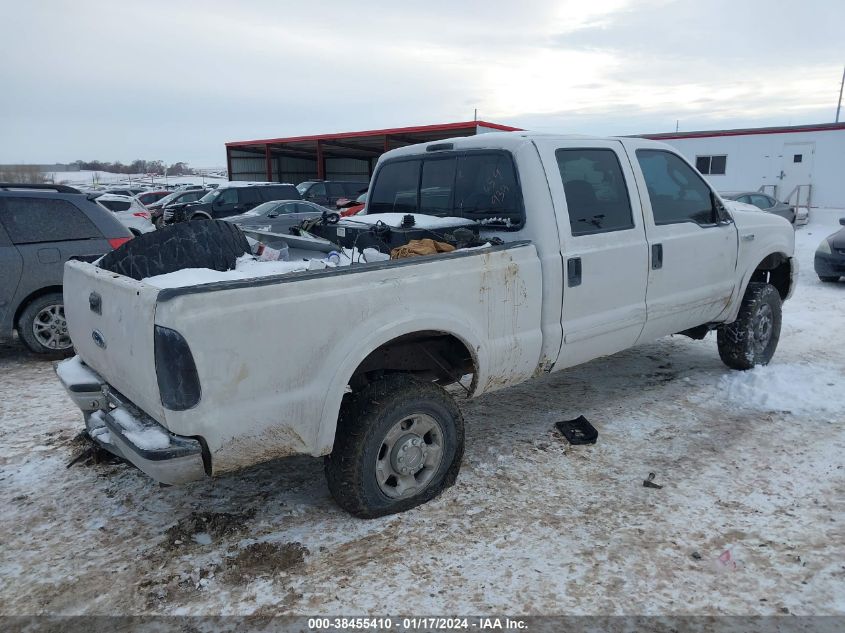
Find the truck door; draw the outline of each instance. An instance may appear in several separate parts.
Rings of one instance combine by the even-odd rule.
[[[649,246],[649,273],[647,299],[648,321],[639,340],[643,342],[711,322],[724,310],[732,295],[736,279],[737,233],[732,221],[719,216],[711,189],[697,171],[670,149],[656,148],[631,141],[631,159],[638,167],[636,175],[645,208],[645,223]]]
[[[646,291],[648,271],[648,254],[642,213],[631,166],[620,141],[593,141],[538,139],[536,143],[544,165],[554,203],[564,268],[562,317],[563,343],[556,370],[619,351],[633,345],[639,336],[646,320]]]

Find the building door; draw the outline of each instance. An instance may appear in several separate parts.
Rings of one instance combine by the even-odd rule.
[[[809,201],[809,187],[801,187],[800,192],[795,189],[800,185],[810,185],[812,181],[812,172],[815,146],[815,142],[804,142],[800,143],[785,143],[781,159],[781,168],[778,178],[780,182],[777,198],[801,206],[807,205]]]

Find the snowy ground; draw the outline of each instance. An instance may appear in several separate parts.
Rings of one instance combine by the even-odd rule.
[[[798,231],[801,285],[785,309],[781,344],[771,367],[733,374],[719,362],[713,336],[698,342],[675,336],[461,405],[467,420],[467,453],[458,483],[435,501],[405,514],[372,521],[354,520],[334,506],[327,493],[320,459],[297,458],[258,467],[236,476],[165,489],[125,464],[66,465],[80,450],[81,417],[55,380],[50,364],[30,358],[18,345],[0,346],[0,614],[188,613],[195,614],[357,613],[710,614],[845,614],[845,379],[845,283],[820,285],[812,270],[812,253],[821,238],[835,230],[837,214],[819,213],[810,225]],[[595,447],[570,447],[553,432],[553,422],[583,413],[601,433]],[[663,489],[644,488],[641,483],[650,471]]]
[[[45,174],[52,182],[59,184],[66,184],[71,186],[114,185],[129,185],[153,187],[163,186],[167,183],[172,184],[198,184],[202,185],[212,183],[222,184],[228,182],[227,176],[205,175],[200,174],[192,175],[170,176],[166,179],[162,176],[151,177],[144,174],[138,174],[130,175],[99,171],[88,171],[82,170],[69,172],[49,172]]]

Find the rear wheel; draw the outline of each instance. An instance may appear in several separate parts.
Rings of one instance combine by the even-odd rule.
[[[463,455],[464,433],[462,414],[452,398],[439,386],[404,375],[393,375],[372,383],[344,404],[338,424],[333,452],[326,458],[325,468],[329,488],[338,505],[352,514],[362,518],[372,518],[407,510],[430,500],[455,482]]]
[[[26,346],[34,353],[48,357],[59,358],[69,355],[73,350],[65,319],[63,297],[61,293],[56,292],[43,295],[30,302],[21,314],[17,324],[19,336]]]
[[[736,322],[718,328],[717,341],[720,358],[728,367],[741,370],[752,369],[755,365],[767,365],[773,356],[778,344],[782,318],[781,311],[781,298],[776,288],[767,283],[753,282],[748,285]]]

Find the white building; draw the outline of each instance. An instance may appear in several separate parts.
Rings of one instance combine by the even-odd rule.
[[[845,123],[800,126],[689,132],[642,135],[674,146],[703,173],[717,190],[726,192],[762,190],[782,200],[803,206],[845,208]]]

